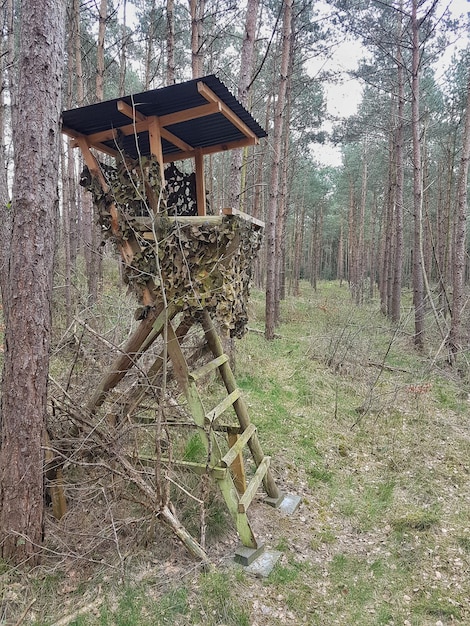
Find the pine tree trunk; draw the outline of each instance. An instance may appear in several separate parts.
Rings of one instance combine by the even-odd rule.
[[[411,18],[412,36],[412,73],[411,78],[412,100],[411,108],[413,149],[413,200],[414,222],[413,257],[413,297],[415,324],[414,339],[415,346],[419,349],[424,348],[424,321],[425,317],[424,302],[424,290],[422,248],[422,182],[421,159],[421,148],[419,128],[419,63],[420,59],[419,44],[419,23],[417,17],[417,8],[418,0],[412,0],[412,14]]]
[[[394,211],[395,215],[394,224],[394,238],[395,242],[394,249],[393,278],[391,304],[390,316],[393,322],[398,323],[401,313],[402,270],[403,266],[403,205],[404,183],[404,130],[405,108],[405,95],[404,72],[402,50],[402,11],[398,12],[399,28],[397,46],[397,73],[398,95],[395,151],[396,174]]]
[[[64,24],[63,3],[58,0],[23,0],[20,30],[19,80],[16,118],[13,127],[13,139],[15,152],[13,193],[12,197],[13,219],[9,266],[8,299],[4,302],[6,317],[5,350],[3,382],[0,464],[0,550],[2,558],[31,566],[38,561],[43,529],[43,456],[42,445],[45,428],[49,355],[51,332],[51,310],[53,263],[55,241],[59,155],[62,67],[64,55]]]
[[[205,1],[203,0],[189,0],[191,23],[191,52],[192,78],[197,78],[202,76],[203,72],[203,57],[202,46],[203,24]]]
[[[166,8],[167,20],[167,35],[166,39],[167,43],[167,61],[166,84],[171,85],[175,83],[175,36],[174,13],[174,0],[167,0]]]
[[[470,72],[469,70],[467,85],[467,99],[461,156],[458,176],[457,205],[453,262],[453,293],[451,327],[449,341],[449,346],[451,361],[455,362],[461,346],[462,322],[462,312],[464,305],[465,268],[466,264],[466,233],[468,172],[470,156]]]
[[[276,275],[276,234],[278,226],[279,178],[280,173],[282,146],[283,116],[286,97],[290,51],[290,46],[292,11],[293,0],[284,0],[284,7],[283,32],[282,39],[282,53],[279,84],[278,89],[278,96],[275,109],[273,135],[273,158],[271,168],[266,230],[266,320],[265,335],[267,340],[273,340],[275,328],[275,305],[277,276]]]
[[[240,59],[240,68],[238,82],[238,101],[248,109],[248,99],[249,89],[252,77],[257,17],[259,6],[259,0],[248,0],[246,13],[245,28],[245,32]],[[243,149],[232,150],[232,160],[230,170],[229,207],[240,208],[240,198],[243,193],[241,184],[242,176]]]

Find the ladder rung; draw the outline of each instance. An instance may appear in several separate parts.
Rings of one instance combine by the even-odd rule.
[[[211,423],[215,422],[219,416],[239,398],[241,394],[240,390],[237,388],[225,398],[213,409],[206,414],[206,419]]]
[[[227,467],[231,466],[236,457],[240,454],[243,448],[256,431],[256,427],[254,424],[250,424],[246,429],[240,436],[237,441],[224,456],[221,460],[221,464]]]
[[[206,364],[197,370],[189,374],[189,378],[196,382],[217,368],[224,363],[228,361],[229,357],[225,354],[222,354]]]
[[[189,470],[199,475],[203,475],[209,472],[216,480],[223,480],[226,476],[227,470],[218,466],[211,467],[204,463],[200,463],[181,460],[178,460],[162,457],[161,462],[166,464],[175,466],[183,470]],[[156,462],[156,458],[148,455],[140,455],[137,457],[128,457],[130,461],[137,461],[147,467],[147,466],[154,467]]]
[[[245,492],[240,498],[238,506],[238,512],[241,513],[247,513],[246,512],[254,497],[258,489],[270,466],[270,457],[264,457],[264,458],[258,467]]]

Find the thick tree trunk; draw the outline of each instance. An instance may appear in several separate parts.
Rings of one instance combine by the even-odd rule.
[[[457,195],[457,209],[455,221],[455,235],[453,261],[453,293],[451,327],[449,341],[449,346],[451,361],[455,362],[461,346],[462,311],[464,306],[464,296],[466,253],[467,188],[468,182],[468,172],[470,156],[470,72],[469,70],[467,86],[467,99],[460,165],[459,169]]]
[[[421,149],[419,127],[419,59],[420,55],[419,42],[419,23],[417,17],[417,8],[418,0],[412,0],[412,13],[411,17],[412,37],[412,72],[411,77],[412,101],[411,105],[413,152],[413,200],[414,222],[413,257],[413,296],[415,327],[414,336],[414,342],[417,349],[422,349],[424,345],[424,322],[425,318],[424,301],[423,261],[422,256],[422,182],[421,159]]]
[[[191,23],[191,52],[192,78],[197,78],[202,76],[203,72],[203,58],[202,45],[203,23],[205,0],[189,0]]]
[[[42,440],[45,429],[49,352],[51,332],[51,304],[54,248],[55,243],[61,100],[61,77],[64,54],[64,26],[63,3],[58,0],[24,0],[22,6],[23,18],[20,29],[19,81],[16,119],[13,129],[15,164],[12,205],[13,220],[9,267],[8,299],[6,305],[5,357],[3,379],[0,467],[0,548],[2,558],[30,565],[37,561],[43,530],[43,461]]]
[[[122,35],[120,55],[119,82],[118,95],[121,96],[125,95],[126,74],[127,64],[127,51],[128,39],[126,19],[127,19],[127,0],[123,0],[122,11],[123,15],[122,30]]]
[[[167,46],[167,59],[166,84],[171,85],[175,83],[175,32],[174,9],[174,0],[167,0],[166,6],[167,24],[166,38]]]
[[[390,317],[395,323],[399,321],[401,313],[402,270],[403,266],[403,205],[404,183],[404,135],[405,101],[404,69],[402,51],[402,13],[398,12],[399,28],[397,46],[397,74],[398,92],[395,151],[396,174],[394,212],[394,238],[395,242],[394,249],[393,278]]]
[[[278,226],[279,178],[281,162],[283,119],[286,96],[289,64],[292,11],[293,0],[284,0],[283,40],[281,65],[277,100],[275,110],[273,136],[273,160],[272,160],[266,230],[266,318],[265,335],[267,340],[274,340],[275,321],[276,275],[276,233]]]
[[[248,92],[252,77],[253,63],[255,44],[255,38],[259,0],[248,0],[246,13],[245,32],[240,59],[240,68],[238,82],[238,100],[248,109]],[[229,206],[237,208],[240,208],[240,198],[243,191],[241,187],[243,155],[243,149],[232,150],[232,158],[230,172]]]

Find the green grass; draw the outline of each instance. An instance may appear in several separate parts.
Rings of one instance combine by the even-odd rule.
[[[351,304],[345,284],[321,283],[316,293],[304,282],[300,298],[284,301],[278,338],[268,344],[262,335],[249,332],[236,347],[236,375],[265,453],[271,455],[273,473],[283,490],[301,495],[302,505],[290,518],[259,503],[255,504],[254,527],[267,545],[281,551],[281,558],[268,579],[256,579],[226,560],[238,544],[232,522],[215,489],[206,494],[209,553],[217,569],[203,574],[159,523],[154,534],[147,529],[156,520],[143,519],[132,541],[125,542],[126,524],[118,530],[124,566],[109,546],[105,562],[116,562],[116,570],[74,561],[79,582],[74,591],[67,591],[67,560],[50,558],[43,571],[25,579],[2,563],[0,571],[0,598],[10,617],[19,616],[31,598],[38,598],[26,623],[46,625],[99,596],[103,602],[95,613],[75,618],[75,626],[169,625],[182,626],[276,626],[307,623],[313,626],[393,626],[406,623],[415,626],[470,624],[470,539],[468,517],[470,464],[468,460],[468,380],[448,367],[438,349],[441,340],[431,327],[426,354],[416,354],[410,340],[411,318],[405,316],[397,329],[386,321],[374,302],[359,308]],[[177,507],[186,506],[180,520],[198,537],[200,505],[175,487],[171,493]],[[181,453],[187,460],[204,461],[207,457],[198,435],[180,441]],[[125,327],[122,310],[115,321],[105,300],[95,313],[111,334]],[[264,303],[262,293],[253,290],[250,327],[263,329]],[[201,498],[201,480],[193,476],[181,484],[195,498]],[[221,392],[213,380],[208,389],[208,404]],[[54,372],[59,376],[62,365],[58,354]]]

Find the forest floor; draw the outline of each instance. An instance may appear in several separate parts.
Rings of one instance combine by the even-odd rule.
[[[141,526],[133,535],[124,524],[113,523],[114,539],[104,548],[83,554],[78,541],[46,555],[44,565],[27,573],[0,565],[0,624],[99,626],[268,626],[308,624],[322,626],[444,626],[470,624],[470,424],[469,420],[470,374],[463,355],[458,371],[447,366],[444,352],[439,350],[440,338],[428,332],[426,353],[418,354],[412,344],[412,316],[404,310],[402,322],[395,328],[381,315],[376,302],[357,307],[351,303],[347,285],[321,282],[316,293],[304,282],[300,297],[285,300],[277,338],[268,344],[260,332],[263,327],[263,298],[257,291],[252,297],[250,331],[236,346],[236,375],[281,491],[301,496],[301,504],[294,514],[288,516],[262,503],[262,493],[248,512],[259,541],[282,555],[268,578],[254,577],[231,559],[237,544],[235,532],[215,497],[208,513],[208,553],[214,567],[204,572],[160,523],[151,532]],[[71,511],[60,524],[48,518],[46,532],[60,538],[60,526],[74,527],[84,546],[89,527]]]

